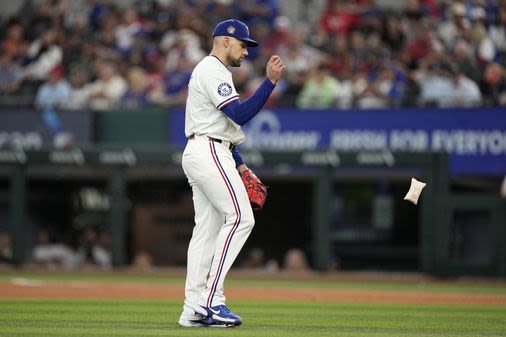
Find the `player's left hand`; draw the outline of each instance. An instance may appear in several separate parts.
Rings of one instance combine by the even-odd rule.
[[[267,196],[267,186],[261,182],[259,178],[249,169],[242,172],[241,178],[244,184],[253,210],[257,211],[262,209],[265,203]]]
[[[276,55],[273,55],[269,60],[266,67],[266,75],[273,84],[276,84],[279,80],[281,78],[282,74],[286,67],[283,62],[283,61],[280,56]]]

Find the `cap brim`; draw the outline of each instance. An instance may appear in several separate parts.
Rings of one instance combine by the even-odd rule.
[[[246,42],[246,43],[248,47],[258,47],[259,45],[259,43],[257,41],[247,38],[243,39],[240,39],[241,41]]]

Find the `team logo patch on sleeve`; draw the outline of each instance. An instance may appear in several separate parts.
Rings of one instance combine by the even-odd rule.
[[[230,84],[226,83],[223,83],[219,85],[217,90],[219,94],[220,95],[225,97],[231,95],[232,93],[232,88]]]

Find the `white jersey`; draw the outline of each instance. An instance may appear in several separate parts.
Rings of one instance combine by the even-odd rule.
[[[239,99],[232,80],[232,74],[222,62],[214,56],[206,56],[203,60],[198,63],[193,71],[189,84],[188,96],[186,104],[185,127],[185,134],[187,138],[193,135],[204,135],[230,142],[234,144],[238,144],[244,141],[245,136],[240,126],[227,117],[220,109],[230,103]]]

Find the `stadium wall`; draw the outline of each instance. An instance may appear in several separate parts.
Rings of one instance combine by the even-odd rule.
[[[420,148],[421,142],[409,137],[393,144],[408,144],[400,153],[393,149],[376,147],[342,148],[328,148],[330,137],[339,126],[352,131],[365,123],[384,131],[389,141],[395,133],[391,130],[414,130],[404,135],[432,134],[427,125],[438,126],[442,113],[448,113],[454,129],[504,134],[502,118],[493,109],[440,111],[422,123],[413,111],[298,111],[294,110],[264,111],[258,120],[277,122],[277,132],[250,136],[265,142],[247,145],[243,152],[246,160],[271,187],[271,198],[268,208],[257,216],[257,227],[245,248],[245,254],[259,245],[281,264],[287,250],[296,247],[304,250],[315,268],[411,270],[443,275],[504,275],[506,267],[505,203],[497,194],[504,153],[499,151],[500,141],[486,151],[482,149],[468,162],[454,164],[457,174],[450,171],[451,163],[439,158],[428,172],[423,167],[432,160],[430,148]],[[1,230],[11,230],[20,263],[28,260],[37,228],[49,224],[72,236],[78,232],[79,221],[98,212],[100,216],[98,222],[113,234],[111,247],[116,265],[130,264],[138,250],[149,251],[157,265],[180,265],[184,263],[184,247],[192,228],[192,207],[185,179],[178,164],[182,142],[181,112],[154,111],[120,112],[61,112],[66,128],[79,141],[70,149],[55,149],[46,131],[43,119],[35,117],[38,111],[13,111],[16,115],[33,114],[22,123],[14,123],[15,118],[7,118],[1,122],[2,148],[0,155]],[[429,183],[418,208],[402,200],[412,175]],[[87,189],[95,189],[110,208],[88,209],[75,200]],[[320,140],[305,143],[293,135]],[[457,169],[473,167],[472,173],[465,174]],[[367,139],[353,144],[376,144]],[[300,195],[297,205],[289,196]],[[264,125],[262,132],[273,131]],[[467,141],[460,136],[458,144]]]

